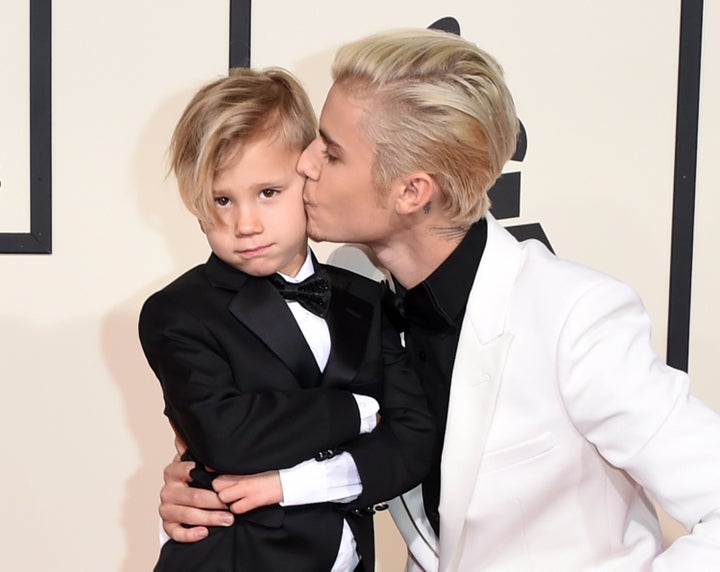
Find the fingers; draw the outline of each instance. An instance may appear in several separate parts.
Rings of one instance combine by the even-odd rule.
[[[229,507],[232,513],[240,515],[261,507],[273,504],[277,504],[278,501],[273,497],[262,493],[256,493],[244,497],[230,504]]]
[[[239,507],[245,507],[244,513],[252,508],[246,508],[251,504],[254,505],[252,509],[263,505],[255,503],[259,502],[258,495],[262,494],[263,490],[261,486],[262,481],[257,475],[253,476],[247,475],[221,475],[213,480],[213,487],[220,501],[226,504],[232,511],[232,505]]]
[[[222,476],[214,479],[213,486],[217,493],[218,499],[229,507],[230,503],[234,503],[239,500],[244,498],[253,492],[248,485],[252,484],[248,480],[235,476],[230,476],[226,479]]]
[[[158,510],[163,522],[164,531],[175,541],[185,543],[198,541],[209,535],[208,526],[231,526],[234,520],[234,516],[214,491],[192,487],[188,486],[192,479],[189,472],[195,467],[195,462],[182,462],[176,460],[165,467],[163,475],[165,483],[160,492],[160,505]],[[185,448],[184,443],[178,438],[175,443],[179,456]]]
[[[214,491],[190,487],[183,482],[174,481],[172,482],[168,481],[160,491],[161,509],[168,510],[173,510],[177,507],[213,510],[222,510],[227,508]],[[176,521],[192,525],[204,525],[206,522],[200,522],[180,519]],[[176,519],[170,518],[171,521]]]
[[[163,525],[166,531],[173,539],[180,540],[175,536],[180,533],[171,530],[178,525],[186,531],[187,530],[179,524],[181,523],[194,527],[221,526],[228,526],[232,524],[234,520],[233,514],[225,510],[207,510],[195,508],[191,506],[187,506],[170,504],[161,504],[159,508],[159,513],[163,521]]]
[[[178,456],[182,456],[182,454],[186,451],[187,447],[184,441],[176,434],[174,441],[175,448],[177,452]]]
[[[167,534],[176,541],[186,543],[200,540],[208,535],[207,526],[231,526],[234,520],[234,516],[226,510],[226,506],[221,502],[213,491],[192,488],[185,485],[180,487],[165,485],[161,492],[161,503],[159,507],[159,513],[163,521],[163,526]],[[180,523],[192,526],[188,529]],[[217,510],[206,510],[208,508]]]
[[[193,469],[195,464],[192,462],[186,462],[175,460],[164,468],[163,476],[166,485],[182,483],[184,485],[192,480],[189,472]]]
[[[159,512],[166,532],[170,537],[179,542],[194,542],[208,536],[208,526],[230,526],[234,520],[232,513],[228,512],[227,507],[218,497],[214,491],[191,487],[187,484],[191,481],[190,471],[195,465],[191,462],[174,462],[164,468],[164,478],[165,484],[161,490]],[[191,527],[187,529],[181,522]]]
[[[243,514],[260,507],[276,504],[283,499],[277,495],[270,489],[264,489],[262,490],[248,490],[246,495],[233,502],[228,505],[231,511],[235,514]],[[233,496],[238,497],[237,493]]]
[[[212,484],[214,490],[218,493],[229,487],[236,485],[242,482],[247,477],[239,475],[231,475],[227,474],[225,475],[221,475],[213,479]]]
[[[209,533],[208,529],[204,527],[185,528],[180,523],[164,523],[165,532],[175,541],[183,543],[190,543],[199,541],[206,537]]]
[[[283,500],[281,480],[277,471],[268,472],[250,476],[225,475],[215,478],[212,485],[217,492],[219,500],[227,504],[232,512],[236,514],[242,514],[259,507],[277,504]]]
[[[231,504],[230,507],[231,511],[236,514],[243,514],[248,512],[263,505],[255,499],[248,497],[242,499]]]

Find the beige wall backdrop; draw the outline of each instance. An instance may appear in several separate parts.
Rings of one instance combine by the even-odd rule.
[[[228,0],[199,2],[172,0],[105,2],[67,0],[55,3],[53,17],[53,255],[0,255],[0,457],[0,490],[4,494],[0,570],[134,572],[151,569],[157,554],[157,498],[162,468],[172,455],[171,433],[163,416],[159,386],[147,368],[136,337],[137,314],[144,298],[187,268],[203,261],[209,252],[195,221],[183,211],[172,179],[166,179],[166,145],[181,110],[199,85],[227,72]],[[493,2],[366,0],[362,2],[263,0],[253,5],[253,66],[287,66],[305,81],[319,112],[329,81],[328,67],[335,47],[347,40],[392,26],[426,26],[446,15],[459,20],[463,35],[495,54],[504,66],[529,138],[526,160],[507,168],[523,173],[521,217],[507,223],[541,222],[557,253],[601,269],[633,285],[640,292],[655,322],[655,348],[664,355],[666,334],[679,16],[680,1],[658,0],[583,2],[572,0]],[[712,357],[720,340],[717,333],[720,278],[714,251],[720,237],[715,220],[720,176],[715,168],[720,116],[720,12],[716,3],[706,2],[691,349],[691,369],[694,391],[720,410],[720,387]],[[0,179],[5,185],[24,176],[13,153],[27,147],[27,137],[17,119],[27,112],[23,91],[4,87],[0,94]],[[23,33],[4,34],[9,22],[27,22],[27,0],[4,0],[0,9],[0,66],[5,86],[25,85]],[[380,571],[398,570],[402,549],[388,519],[380,518]],[[13,202],[2,202],[7,186],[0,188],[0,224],[22,225]],[[319,254],[325,258],[332,249],[321,244]]]

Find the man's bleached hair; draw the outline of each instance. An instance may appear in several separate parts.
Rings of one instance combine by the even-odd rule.
[[[214,220],[213,197],[213,182],[216,174],[242,153],[244,146],[267,136],[278,138],[291,149],[303,150],[316,136],[316,117],[308,97],[298,80],[285,70],[278,68],[259,70],[235,67],[229,75],[206,85],[197,92],[185,109],[174,131],[170,146],[170,165],[176,176],[181,197],[187,209],[201,221]]]
[[[512,97],[505,83],[501,66],[488,54],[469,41],[452,34],[434,30],[404,29],[377,34],[343,46],[337,52],[332,68],[333,81],[350,96],[361,100],[366,109],[362,132],[376,148],[373,170],[373,184],[382,193],[396,177],[422,171],[431,174],[440,190],[441,205],[446,215],[459,224],[470,224],[482,217],[489,207],[488,190],[499,176],[504,165],[514,153],[519,125]]]

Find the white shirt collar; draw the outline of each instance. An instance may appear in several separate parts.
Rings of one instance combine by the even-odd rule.
[[[312,254],[310,248],[308,248],[306,258],[303,264],[297,273],[296,276],[292,277],[280,272],[277,273],[287,281],[293,283],[298,283],[314,274],[315,271],[312,260]]]

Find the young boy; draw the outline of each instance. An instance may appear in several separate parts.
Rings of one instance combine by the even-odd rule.
[[[294,168],[302,150],[315,136],[315,119],[309,100],[297,81],[285,71],[239,69],[201,89],[187,106],[172,137],[171,160],[184,204],[198,218],[212,250],[210,258],[150,297],[143,306],[139,327],[141,343],[149,363],[162,385],[166,414],[198,466],[193,473],[196,485],[211,488],[214,475],[267,473],[276,483],[278,504],[244,512],[241,498],[223,497],[238,515],[232,527],[212,529],[207,539],[190,545],[169,541],[163,546],[156,571],[312,571],[374,569],[372,506],[418,484],[429,468],[433,429],[420,386],[407,364],[395,330],[382,317],[380,285],[347,271],[318,264],[306,245],[303,179]],[[355,471],[358,486],[335,492],[306,493],[296,491],[313,484],[296,475],[318,474],[311,479],[322,484],[325,473],[335,470]],[[377,405],[380,401],[382,421],[375,429]]]

